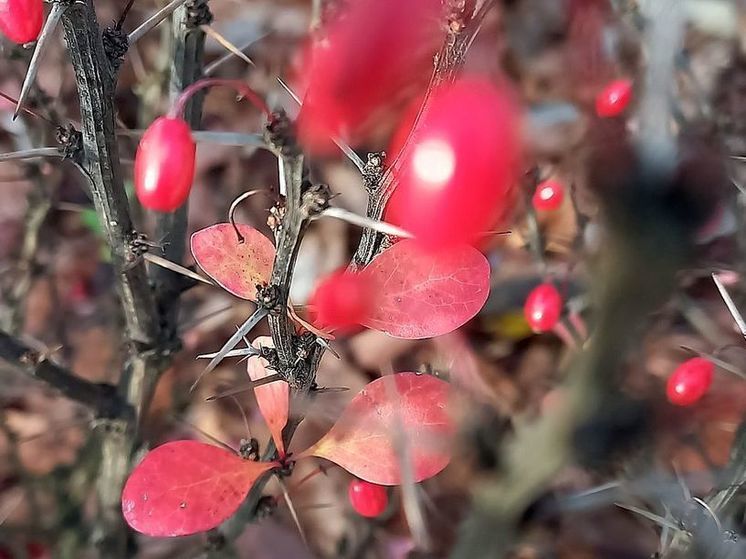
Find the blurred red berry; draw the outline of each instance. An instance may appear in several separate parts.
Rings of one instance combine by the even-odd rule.
[[[561,205],[564,199],[565,189],[561,182],[553,180],[545,180],[538,184],[532,199],[533,207],[538,211],[550,211],[557,210]]]
[[[552,284],[545,283],[536,287],[529,295],[526,300],[524,307],[524,314],[527,321],[531,328],[536,332],[545,332],[551,330],[558,322],[561,315],[563,305],[563,301],[558,291]]]
[[[327,276],[319,282],[309,300],[309,305],[312,309],[312,320],[317,327],[346,331],[354,329],[367,316],[370,306],[370,295],[365,275],[339,270]]]
[[[0,0],[0,32],[14,42],[19,44],[23,44],[34,41],[38,38],[43,26],[43,4],[42,0]]]
[[[26,546],[26,551],[29,559],[47,559],[51,556],[48,548],[44,545],[40,543],[36,542],[29,542]]]
[[[348,490],[348,494],[350,502],[354,510],[362,516],[370,518],[377,517],[385,511],[388,505],[388,495],[387,490],[384,486],[373,484],[363,480],[355,479],[350,482]]]
[[[418,81],[425,81],[431,70],[432,56],[436,50],[439,34],[438,16],[440,9],[440,0],[354,0],[337,20],[330,25],[324,38],[314,42],[310,49],[305,74],[299,81],[307,84],[308,88],[298,121],[299,135],[306,148],[317,151],[331,149],[330,136],[350,136],[379,109],[390,102],[402,89]]]
[[[596,111],[598,116],[604,118],[614,117],[619,115],[626,109],[630,102],[632,97],[632,82],[627,79],[620,79],[610,83],[597,95],[596,102]]]
[[[134,174],[135,190],[140,203],[148,209],[164,212],[171,212],[184,204],[189,195],[194,177],[196,147],[189,126],[181,118],[160,117],[153,122],[144,133],[139,144],[135,160]]]
[[[433,91],[410,141],[401,153],[397,171],[398,182],[386,214],[395,223],[412,233],[421,244],[430,249],[444,249],[464,243],[474,243],[484,236],[511,208],[519,161],[518,110],[510,94],[481,79],[464,78],[453,84],[444,84]]]
[[[680,364],[669,378],[667,384],[667,398],[672,404],[680,406],[689,406],[701,399],[708,390],[712,382],[714,374],[714,364],[708,360],[700,357],[694,357]]]

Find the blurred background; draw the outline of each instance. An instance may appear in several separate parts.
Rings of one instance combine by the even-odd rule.
[[[680,0],[685,20],[683,47],[676,57],[674,119],[683,161],[665,197],[628,196],[637,171],[623,138],[645,128],[638,111],[651,55],[646,45],[645,2],[592,0],[505,0],[493,3],[466,58],[465,70],[512,84],[524,108],[523,135],[527,174],[504,234],[492,237],[484,248],[492,266],[491,293],[481,313],[460,330],[433,340],[400,340],[366,329],[333,341],[339,359],[327,351],[318,372],[318,384],[350,390],[321,394],[294,438],[291,449],[303,449],[323,435],[355,393],[386,370],[448,373],[470,388],[474,400],[462,411],[452,465],[418,491],[430,541],[429,550],[418,549],[407,522],[399,489],[391,489],[391,507],[373,521],[356,515],[346,498],[350,475],[333,466],[299,484],[319,463],[299,464],[288,484],[307,541],[301,537],[276,484],[266,486],[276,505],[229,544],[232,556],[244,558],[333,557],[365,558],[444,557],[453,549],[473,491],[501,477],[504,442],[551,411],[565,396],[561,385],[597,324],[615,320],[595,307],[605,287],[619,287],[605,274],[616,267],[593,266],[618,250],[624,272],[644,279],[618,291],[617,309],[645,295],[645,277],[673,248],[654,237],[644,251],[625,253],[618,239],[634,240],[658,228],[685,231],[686,255],[671,265],[669,282],[636,324],[619,312],[620,351],[607,374],[614,382],[593,405],[605,406],[609,417],[593,412],[589,431],[575,431],[582,440],[595,442],[593,428],[604,430],[602,451],[581,451],[545,480],[522,514],[510,556],[518,558],[646,558],[661,550],[662,531],[692,530],[693,497],[708,495],[721,483],[746,406],[746,343],[709,274],[717,270],[737,306],[745,301],[746,228],[743,200],[746,100],[746,3],[715,0]],[[117,384],[125,356],[122,318],[107,246],[81,170],[70,160],[42,159],[0,162],[0,328],[86,380]],[[89,411],[3,361],[0,365],[0,558],[97,557],[95,423]],[[177,327],[183,345],[159,381],[141,436],[152,446],[172,439],[213,437],[234,446],[251,436],[263,443],[270,437],[251,394],[206,403],[205,398],[245,379],[245,366],[227,359],[190,394],[189,388],[205,366],[195,355],[217,350],[254,309],[215,286],[198,285],[184,293]],[[343,0],[210,0],[211,27],[248,56],[253,66],[233,55],[219,64],[213,75],[244,80],[272,105],[296,115],[298,107],[275,79],[279,76],[302,92],[304,53],[311,32],[323,35],[325,20],[344,7]],[[119,152],[129,192],[138,131],[168,110],[168,77],[173,37],[168,18],[129,49],[115,86]],[[253,146],[199,142],[187,234],[226,219],[231,201],[250,189],[278,192],[277,165],[273,154]],[[75,77],[59,30],[45,52],[28,106],[46,118],[25,114],[13,120],[13,102],[0,99],[0,153],[55,145],[56,126],[80,122]],[[336,219],[316,220],[304,238],[292,285],[292,302],[304,305],[319,277],[349,263],[362,231]],[[427,59],[422,71],[350,143],[359,154],[388,150],[395,132],[427,85],[431,65]],[[309,158],[312,180],[329,184],[340,207],[365,215],[367,197],[359,171],[340,154]],[[711,389],[694,407],[676,407],[666,401],[666,380],[681,363],[699,353],[720,360]],[[262,115],[230,90],[216,88],[205,97],[202,130],[261,133]],[[529,291],[549,276],[565,299],[565,332],[533,333],[522,308]],[[205,535],[165,540],[130,535],[129,558],[208,557]],[[593,108],[604,85],[621,76],[633,80],[635,93],[628,119],[601,123]],[[31,52],[4,39],[0,43],[0,92],[17,98]],[[562,182],[567,194],[558,210],[537,213],[530,204],[537,177]],[[272,236],[267,224],[272,195],[251,197],[239,206],[235,218]],[[153,0],[135,0],[123,27],[130,31],[162,6]],[[97,0],[95,6],[102,28],[120,19],[124,1]],[[737,535],[744,529],[743,493],[719,520]],[[141,210],[132,198],[137,226],[157,248],[168,240],[153,237],[153,216]],[[222,60],[227,50],[209,33],[204,44],[206,65]],[[640,221],[619,219],[613,208],[639,208]],[[615,505],[617,501],[656,514],[658,521]],[[614,408],[608,394],[636,404]]]

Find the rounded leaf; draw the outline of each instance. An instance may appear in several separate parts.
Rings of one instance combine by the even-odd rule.
[[[487,300],[490,284],[490,266],[484,255],[470,245],[459,245],[446,250],[433,253],[422,249],[417,243],[411,240],[402,240],[384,251],[362,272],[368,277],[370,297],[370,313],[361,324],[398,338],[415,339],[434,337],[448,333],[460,327],[477,314]]]
[[[247,225],[241,224],[236,225],[244,241],[240,240],[233,226],[229,223],[219,223],[196,232],[191,236],[191,249],[194,259],[207,275],[222,287],[235,296],[254,301],[256,300],[256,285],[269,282],[275,254],[275,249],[271,241],[259,231]]]
[[[125,520],[134,530],[151,536],[164,537],[181,536],[209,530],[224,521],[235,512],[256,480],[265,472],[272,468],[277,467],[277,463],[247,461],[224,449],[196,441],[183,440],[167,443],[152,450],[132,472],[125,485],[122,495],[122,508]]]
[[[43,24],[43,17],[44,13],[42,0],[0,0],[0,32],[13,42],[20,44],[24,44],[34,41],[39,37]]]
[[[450,384],[435,377],[408,372],[382,377],[372,382],[353,398],[339,419],[327,434],[302,455],[312,455],[330,460],[361,479],[379,485],[396,485],[401,483],[403,460],[405,455],[415,483],[435,475],[445,468],[450,459],[449,440],[453,432],[453,425],[447,410]]]
[[[276,446],[281,456],[285,455],[284,443],[282,437],[282,432],[288,420],[289,412],[289,384],[282,379],[277,381],[253,388],[259,409],[267,424]],[[257,356],[251,356],[247,361],[247,373],[251,380],[259,380],[268,376],[274,372],[267,369],[268,362],[264,358]],[[274,348],[271,336],[260,336],[252,342],[252,346],[258,349],[262,347]]]
[[[155,211],[170,212],[175,210],[185,203],[188,198],[194,177],[196,146],[189,127],[185,121],[179,118],[159,117],[147,128],[140,141],[135,158],[134,175],[135,191],[140,202],[144,207]]]

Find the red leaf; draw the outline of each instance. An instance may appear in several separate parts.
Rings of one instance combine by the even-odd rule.
[[[486,301],[489,291],[490,268],[487,259],[476,249],[468,245],[460,245],[449,250],[433,253],[424,251],[412,240],[402,240],[383,252],[363,271],[370,277],[371,307],[372,311],[362,324],[370,328],[382,331],[396,338],[417,339],[433,337],[448,333],[460,327],[477,314]]]
[[[280,465],[276,463],[247,461],[221,448],[196,441],[183,440],[167,443],[152,450],[132,472],[125,485],[122,495],[122,508],[125,520],[134,530],[151,536],[164,537],[187,535],[208,530],[218,525],[235,512],[256,480],[265,472]]]
[[[438,474],[450,461],[449,442],[453,429],[446,407],[449,394],[449,384],[432,376],[406,372],[380,378],[370,383],[354,397],[332,429],[318,442],[302,454],[325,458],[337,464],[359,478],[380,485],[396,485],[401,483],[402,458],[399,451],[399,444],[406,444],[407,456],[415,483]]]
[[[282,436],[282,431],[288,421],[289,409],[289,384],[282,379],[274,382],[254,388],[256,398],[259,409],[269,428],[281,457],[285,452]],[[251,380],[259,380],[274,373],[266,368],[268,363],[265,359],[258,356],[251,356],[247,362],[247,371]],[[262,336],[254,340],[252,344],[255,348],[268,347],[275,347],[270,336]]]
[[[219,223],[196,232],[191,236],[191,249],[196,262],[204,271],[209,276],[221,286],[235,296],[252,301],[256,299],[256,284],[267,283],[270,277],[275,253],[274,247],[269,239],[257,230],[247,225],[237,223],[237,227],[245,241],[240,242],[233,226],[228,223]]]

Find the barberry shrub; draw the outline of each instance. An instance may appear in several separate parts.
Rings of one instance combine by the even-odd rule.
[[[23,486],[31,527],[0,548],[0,556],[132,557],[153,540],[196,535],[199,556],[228,557],[247,525],[271,513],[283,497],[302,539],[312,546],[292,497],[332,469],[343,517],[366,528],[363,547],[387,530],[403,534],[413,556],[497,557],[551,554],[559,549],[532,525],[567,531],[552,517],[587,507],[620,505],[612,514],[635,513],[661,528],[659,549],[617,549],[618,538],[596,552],[646,556],[691,550],[714,557],[742,557],[743,512],[732,505],[744,483],[743,372],[727,358],[746,326],[728,289],[736,288],[742,271],[708,270],[728,252],[721,247],[704,267],[692,264],[710,240],[733,233],[736,220],[718,186],[734,182],[709,144],[685,136],[690,112],[705,117],[718,109],[703,96],[683,49],[684,14],[664,20],[606,0],[557,3],[526,23],[526,3],[467,0],[365,0],[312,2],[312,24],[294,68],[276,74],[276,60],[260,66],[232,42],[228,14],[202,0],[176,0],[150,13],[135,0],[118,7],[115,23],[99,30],[105,8],[90,0],[52,2],[46,14],[41,0],[0,0],[2,45],[29,68],[15,98],[7,93],[9,133],[23,137],[1,161],[67,160],[91,198],[68,200],[69,175],[50,190],[51,165],[26,163],[33,186],[17,281],[0,281],[10,309],[0,331],[0,358],[85,407],[94,429],[73,465],[54,464],[52,491],[27,471],[0,479],[0,499],[7,484]],[[115,293],[123,359],[114,384],[71,372],[53,352],[20,337],[25,302],[42,260],[36,253],[52,198],[105,244],[106,271],[53,284],[61,307],[96,308],[96,292]],[[693,461],[646,446],[648,430],[674,412],[736,432],[730,462],[706,455],[701,464],[722,466],[723,480],[709,495],[693,496],[687,485]],[[75,77],[81,120],[66,124],[36,79],[60,22]],[[194,356],[203,338],[184,334],[183,320],[201,298],[200,289],[226,301],[238,324],[212,352]],[[356,249],[340,261],[309,265],[302,243],[331,218],[361,229]],[[159,25],[171,25],[170,96],[149,95],[148,62],[137,42]],[[714,348],[666,368],[640,350],[671,343],[659,332],[686,324]],[[222,401],[241,410],[225,432],[246,429],[248,438],[223,441],[201,429],[221,422],[189,422]],[[341,153],[356,170],[367,204],[356,204],[347,185],[321,183],[325,166]],[[241,147],[251,154],[251,173],[205,165],[214,143]],[[12,467],[22,467],[24,439],[13,432],[14,416],[26,403],[9,398],[0,423]],[[339,401],[328,397],[347,388],[321,386],[326,371],[354,368],[365,381]],[[13,123],[18,114],[29,127],[54,125],[60,147],[32,147]],[[361,338],[407,348],[371,366],[355,352]],[[640,480],[629,473],[656,461],[673,461],[672,475]],[[554,59],[587,63],[554,77],[561,86],[550,88],[544,65]],[[668,85],[687,84],[696,93],[674,108]],[[346,535],[334,548],[335,556],[366,556]],[[134,92],[143,106],[135,127],[122,102]],[[0,500],[0,538],[17,506]],[[469,57],[497,36],[495,53],[480,61]],[[251,115],[244,119],[201,118],[204,107],[217,113]],[[715,371],[734,372],[729,400]],[[244,194],[228,193],[226,175],[240,176]],[[630,37],[645,38],[645,56],[633,56]],[[664,317],[664,327],[642,333],[651,315]],[[565,492],[614,473],[601,487]],[[181,555],[192,540],[166,540]],[[389,145],[361,160],[356,149]],[[245,80],[246,65],[266,74]],[[213,47],[228,51],[205,65]],[[539,535],[521,542],[524,527]],[[224,386],[231,369],[240,382]],[[711,320],[701,310],[721,308]]]

